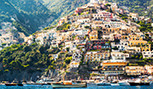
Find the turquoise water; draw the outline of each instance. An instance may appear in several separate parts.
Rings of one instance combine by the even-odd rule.
[[[101,87],[93,86],[88,86],[88,88],[57,88],[60,89],[153,89],[153,86],[99,86]],[[47,85],[43,86],[39,85],[40,86],[34,86],[30,85],[32,86],[22,86],[24,87],[18,86],[10,86],[12,87],[8,86],[0,86],[0,89],[52,89],[52,87]]]

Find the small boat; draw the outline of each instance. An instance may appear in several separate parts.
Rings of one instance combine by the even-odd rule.
[[[144,85],[149,86],[150,84],[150,82],[141,81],[141,79],[137,79],[136,81],[131,81],[128,83],[132,86],[140,86]]]
[[[129,85],[128,80],[122,80],[117,83],[121,86],[129,86],[130,84]]]
[[[5,83],[6,86],[17,86],[18,82],[16,79],[15,80],[14,79],[12,83]]]
[[[119,84],[117,80],[113,80],[111,83],[111,86],[119,86]]]
[[[149,86],[151,84],[149,82],[145,82],[147,83],[143,82],[140,83],[130,82],[130,85],[133,86],[140,86],[144,85]]]
[[[119,84],[117,83],[111,83],[111,86],[119,86]]]
[[[86,88],[87,87],[87,83],[78,83],[72,84],[72,82],[63,82],[59,83],[52,83],[52,87],[55,88]]]
[[[111,86],[111,83],[107,83],[103,82],[102,83],[98,83],[95,85],[100,86]]]
[[[9,86],[17,86],[17,83],[7,83],[4,85]]]
[[[23,86],[23,84],[21,83],[16,84],[19,86]]]

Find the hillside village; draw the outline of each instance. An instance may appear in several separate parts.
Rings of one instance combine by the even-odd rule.
[[[76,8],[75,12],[71,15],[61,18],[56,27],[49,27],[41,31],[38,31],[34,34],[28,37],[24,37],[24,41],[29,45],[30,45],[36,42],[37,43],[44,46],[50,46],[51,53],[50,56],[55,60],[56,64],[56,69],[62,71],[66,71],[66,78],[69,79],[78,78],[79,73],[82,79],[91,78],[91,79],[99,77],[108,78],[115,78],[119,79],[129,76],[139,76],[145,74],[149,74],[149,75],[153,74],[153,53],[152,49],[153,44],[152,39],[153,41],[153,33],[149,30],[153,30],[153,25],[151,19],[147,17],[140,16],[136,13],[132,13],[125,7],[120,7],[115,3],[111,3],[104,0],[89,0],[91,2],[81,7]]]

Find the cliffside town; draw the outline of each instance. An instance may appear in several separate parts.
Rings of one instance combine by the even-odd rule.
[[[66,72],[66,79],[77,79],[79,75],[81,79],[92,79],[98,76],[105,78],[122,78],[130,76],[139,76],[145,74],[149,74],[149,75],[153,74],[153,53],[152,48],[153,44],[152,39],[153,41],[153,33],[149,30],[153,30],[153,25],[151,19],[146,17],[140,16],[136,13],[129,12],[127,8],[123,7],[119,7],[116,3],[111,3],[104,0],[91,0],[89,3],[81,7],[76,8],[75,12],[71,15],[61,18],[58,24],[58,26],[45,28],[44,30],[38,31],[34,34],[28,37],[25,37],[24,40],[29,46],[34,43],[38,43],[39,45],[48,46],[50,47],[51,53],[49,54],[51,58],[55,61],[56,65],[55,69],[60,71],[61,74]]]

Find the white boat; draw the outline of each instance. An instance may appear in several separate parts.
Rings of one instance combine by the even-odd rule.
[[[129,81],[130,86],[139,86],[144,85],[149,86],[150,84],[150,82],[146,81],[141,81],[141,79],[135,79],[137,80]]]
[[[117,83],[121,86],[129,86],[130,84],[129,85],[128,80],[122,80]]]
[[[111,83],[111,86],[119,86],[119,83]]]
[[[98,83],[95,84],[98,86],[111,86],[111,83],[107,82],[109,81],[104,80]]]

